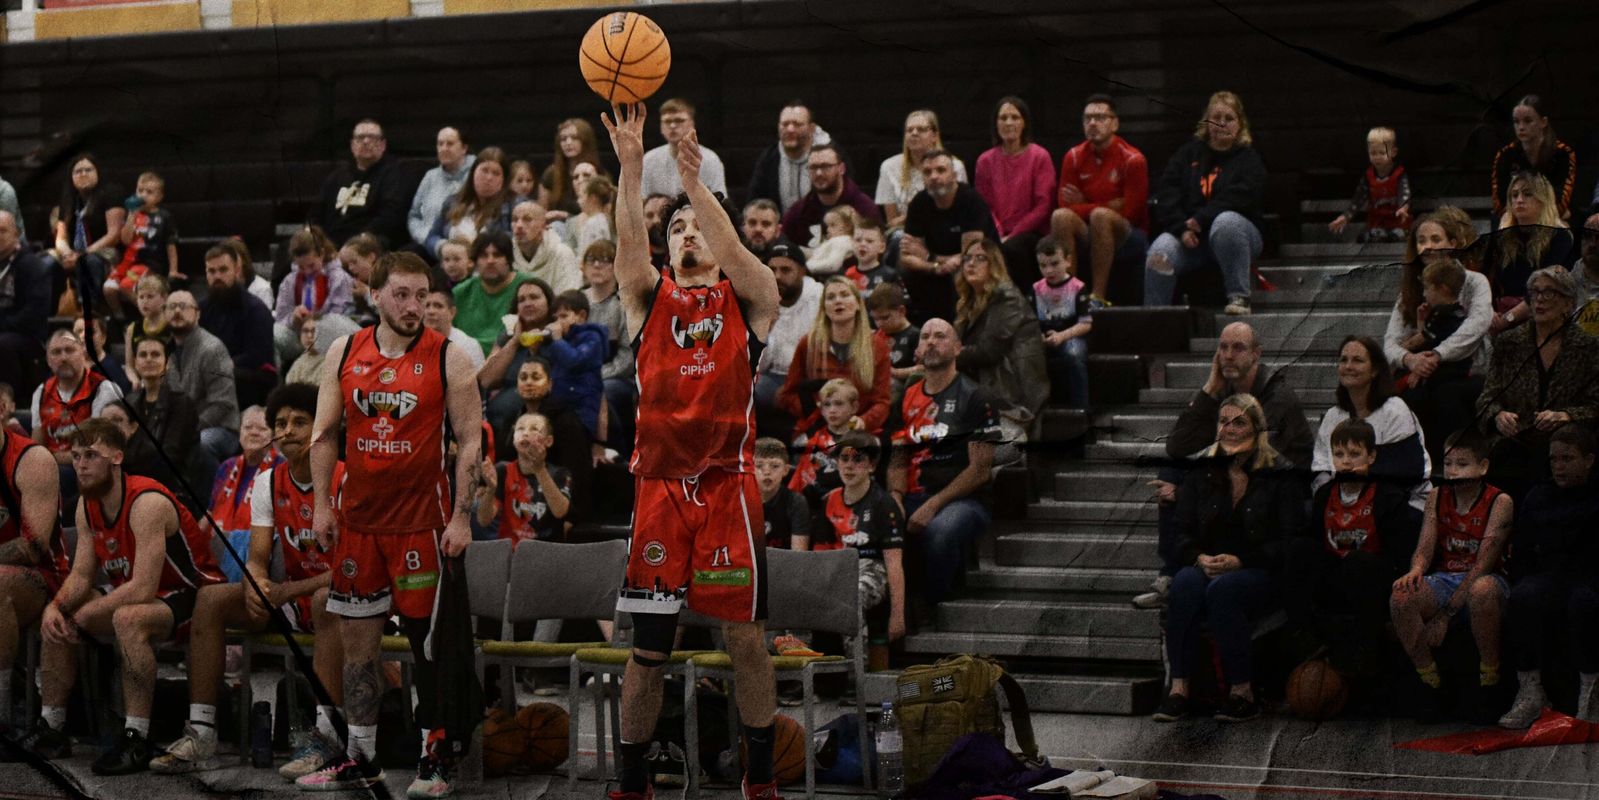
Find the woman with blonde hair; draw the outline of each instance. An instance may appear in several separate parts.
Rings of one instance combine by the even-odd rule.
[[[920,167],[922,158],[926,153],[944,149],[937,114],[930,109],[918,109],[909,113],[905,119],[902,152],[884,160],[880,166],[874,202],[883,207],[887,228],[898,228],[903,226],[907,209],[912,198],[924,188]],[[957,158],[951,158],[958,183],[969,182],[965,165]]]
[[[1153,231],[1160,233],[1151,245],[1146,258],[1144,305],[1151,306],[1172,304],[1180,276],[1212,264],[1220,269],[1227,297],[1226,314],[1249,315],[1253,260],[1263,249],[1261,230],[1267,171],[1263,161],[1252,145],[1252,133],[1240,98],[1232,92],[1218,91],[1210,97],[1193,139],[1179,148],[1168,162],[1152,194]]]
[[[886,339],[874,336],[860,292],[852,279],[840,274],[826,280],[813,327],[808,335],[799,341],[784,384],[778,391],[776,399],[778,407],[798,420],[795,430],[809,430],[815,421],[817,392],[829,379],[842,378],[851,382],[858,391],[857,428],[874,434],[880,432],[889,415],[891,370]]]
[[[1286,537],[1304,525],[1305,494],[1269,441],[1265,410],[1251,394],[1234,394],[1220,403],[1215,444],[1203,451],[1192,475],[1182,482],[1175,514],[1177,563],[1186,564],[1173,579],[1168,596],[1166,655],[1171,678],[1170,691],[1153,716],[1156,721],[1171,722],[1190,715],[1189,674],[1198,656],[1203,627],[1209,629],[1220,658],[1229,696],[1214,717],[1223,722],[1240,722],[1256,718],[1262,710],[1253,693],[1251,641],[1254,617],[1264,610],[1275,593]]]
[[[1492,234],[1484,259],[1484,270],[1493,288],[1496,317],[1490,331],[1495,334],[1527,321],[1531,315],[1526,296],[1527,283],[1534,271],[1551,266],[1565,266],[1573,252],[1574,239],[1567,225],[1561,218],[1553,187],[1544,175],[1531,171],[1515,173],[1510,179],[1504,200],[1504,212],[1498,221],[1499,229]]]
[[[551,220],[563,220],[579,211],[577,197],[572,188],[571,171],[574,164],[585,161],[600,164],[597,137],[591,124],[582,118],[568,118],[559,124],[556,132],[553,164],[544,171],[539,183],[538,202],[547,212]]]
[[[475,239],[479,234],[492,230],[511,231],[511,212],[515,198],[509,186],[510,174],[507,156],[499,147],[488,147],[478,153],[469,178],[452,201],[440,214],[423,246],[436,259],[444,242],[456,238]]]
[[[990,238],[971,243],[962,254],[961,267],[955,276],[957,299],[954,327],[963,347],[956,360],[958,371],[993,391],[1007,442],[1024,443],[1049,392],[1042,335],[1034,310],[1011,280],[1000,245]]]

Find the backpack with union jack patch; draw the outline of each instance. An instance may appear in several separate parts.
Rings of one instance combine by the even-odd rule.
[[[896,680],[895,707],[903,739],[903,763],[906,785],[911,788],[926,780],[957,739],[974,732],[986,733],[1005,744],[1005,728],[996,690],[1003,690],[1022,759],[1032,764],[1040,761],[1026,698],[1020,685],[998,662],[983,656],[960,654],[946,657],[933,664],[907,667]]]

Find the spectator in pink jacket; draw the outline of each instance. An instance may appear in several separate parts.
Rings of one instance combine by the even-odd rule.
[[[1020,287],[1030,287],[1040,278],[1035,252],[1038,241],[1049,232],[1050,216],[1054,206],[1054,171],[1052,158],[1044,148],[1032,141],[1032,115],[1026,102],[1016,96],[1006,96],[998,102],[995,113],[994,146],[980,155],[976,163],[974,186],[991,209],[1013,282]]]

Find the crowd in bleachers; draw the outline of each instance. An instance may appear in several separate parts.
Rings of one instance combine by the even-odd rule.
[[[937,115],[924,108],[906,116],[902,151],[881,163],[872,195],[863,190],[841,136],[823,130],[799,101],[780,109],[777,139],[749,169],[741,210],[726,201],[748,248],[773,270],[782,306],[756,366],[757,460],[770,547],[858,546],[879,565],[869,616],[876,660],[957,586],[971,545],[991,527],[990,475],[1025,458],[1047,403],[1089,409],[1088,339],[1116,271],[1141,272],[1144,305],[1173,304],[1194,272],[1219,274],[1228,316],[1209,376],[1165,442],[1174,464],[1160,476],[1162,577],[1135,604],[1166,607],[1171,689],[1159,718],[1190,714],[1189,671],[1207,627],[1230,689],[1220,715],[1237,721],[1258,715],[1249,649],[1252,626],[1282,599],[1301,659],[1329,652],[1340,671],[1367,678],[1380,672],[1377,643],[1390,620],[1429,693],[1441,685],[1432,653],[1457,613],[1472,618],[1483,688],[1500,686],[1500,616],[1519,692],[1483,701],[1505,725],[1526,726],[1545,705],[1537,671],[1559,651],[1580,674],[1581,714],[1599,721],[1595,578],[1573,566],[1599,559],[1589,491],[1599,399],[1599,214],[1582,221],[1573,200],[1575,161],[1532,96],[1514,107],[1515,137],[1492,166],[1493,234],[1481,237],[1462,211],[1419,208],[1388,128],[1367,135],[1368,166],[1334,232],[1360,221],[1363,240],[1407,243],[1397,301],[1384,339],[1349,337],[1339,349],[1336,402],[1314,429],[1294,391],[1260,363],[1266,346],[1246,324],[1263,247],[1266,173],[1239,96],[1217,91],[1187,141],[1152,178],[1144,153],[1119,136],[1116,99],[1094,94],[1083,105],[1084,140],[1057,160],[1034,140],[1029,104],[1011,96],[995,104],[992,147],[967,164],[943,148]],[[88,153],[75,157],[49,226],[26,239],[14,194],[0,181],[0,412],[54,457],[65,525],[73,526],[80,431],[92,417],[110,420],[125,471],[169,486],[189,514],[208,512],[220,535],[250,529],[251,481],[283,461],[274,436],[286,386],[319,383],[331,343],[376,319],[369,296],[375,265],[387,252],[415,253],[432,269],[423,322],[472,357],[485,408],[485,479],[473,488],[475,537],[563,539],[585,523],[617,522],[633,438],[635,362],[614,275],[616,188],[591,123],[573,118],[557,126],[554,161],[542,172],[449,126],[438,131],[436,167],[408,182],[376,120],[354,125],[349,159],[328,176],[305,225],[281,243],[270,271],[239,241],[218,242],[199,263],[180,263],[161,176],[144,171],[127,197]],[[669,99],[657,114],[664,143],[644,155],[643,194],[657,266],[665,265],[664,211],[681,189],[673,153],[694,128],[693,104]],[[883,529],[851,531],[833,496],[882,506]],[[1,630],[28,626],[46,603],[11,599]],[[728,170],[702,145],[704,183],[726,194]],[[17,486],[20,436],[4,450],[7,486]]]

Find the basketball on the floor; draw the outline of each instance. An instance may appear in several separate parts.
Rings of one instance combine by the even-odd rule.
[[[522,728],[527,739],[526,764],[532,771],[543,771],[553,769],[566,761],[568,754],[570,717],[567,711],[559,705],[547,702],[535,702],[521,708],[516,715],[516,720]]]
[[[774,778],[779,785],[804,780],[805,768],[805,756],[804,729],[802,724],[790,717],[779,714],[774,718],[773,767]],[[743,763],[748,764],[747,746],[740,736],[740,753]]]
[[[671,64],[671,54],[668,40],[659,26],[641,14],[621,11],[605,14],[589,28],[582,41],[579,58],[582,75],[592,90],[609,103],[621,105],[641,102],[655,93],[667,77]]]
[[[1287,683],[1287,700],[1294,714],[1303,719],[1318,721],[1330,719],[1342,711],[1348,699],[1348,689],[1341,674],[1324,659],[1316,659],[1305,662],[1293,670]]]
[[[527,732],[515,716],[504,710],[495,708],[487,716],[483,725],[483,765],[485,774],[492,777],[504,776],[524,767],[528,750],[529,740]]]

